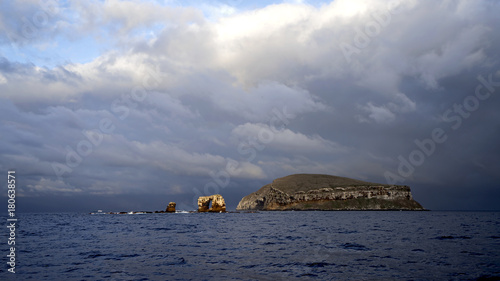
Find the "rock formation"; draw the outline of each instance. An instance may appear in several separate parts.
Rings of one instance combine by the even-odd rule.
[[[176,203],[174,202],[170,202],[167,207],[165,212],[171,212],[175,213],[175,211]]]
[[[216,195],[206,196],[202,196],[198,198],[198,212],[225,212],[226,210],[226,205],[224,199],[221,195],[217,194]],[[210,202],[212,206],[210,207]]]
[[[422,206],[412,198],[411,191],[408,186],[394,185],[387,185],[367,182],[341,177],[327,175],[307,174],[297,174],[288,176],[274,180],[271,184],[266,185],[257,191],[244,197],[237,206],[237,210],[424,210]]]

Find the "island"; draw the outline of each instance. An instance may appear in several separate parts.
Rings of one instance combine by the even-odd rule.
[[[174,213],[176,212],[175,207],[176,207],[176,203],[174,202],[170,202],[167,207],[165,211],[165,212],[170,213]]]
[[[215,194],[217,195],[203,196],[199,197],[198,200],[198,212],[219,212],[221,213],[226,212],[226,206],[224,198],[219,194]]]
[[[367,182],[349,178],[329,175],[317,174],[296,174],[276,179],[271,183],[264,186],[257,191],[242,198],[237,207],[237,210],[261,210],[265,211],[304,210],[425,210],[420,204],[413,199],[411,192],[410,187],[403,185],[390,185]]]

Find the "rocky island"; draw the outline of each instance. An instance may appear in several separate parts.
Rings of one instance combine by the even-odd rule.
[[[198,198],[198,212],[226,212],[226,206],[224,198],[219,194],[215,194],[217,195],[206,196],[202,196]]]
[[[425,210],[422,206],[412,198],[410,187],[401,185],[390,185],[367,182],[348,178],[328,175],[314,174],[296,174],[276,179],[271,183],[264,186],[257,191],[242,198],[237,207],[237,210]]]
[[[165,212],[170,213],[174,213],[176,212],[175,207],[176,207],[176,203],[174,202],[170,202],[167,207],[165,211]]]

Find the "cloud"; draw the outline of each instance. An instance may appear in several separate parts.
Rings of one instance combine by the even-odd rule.
[[[374,121],[378,123],[384,123],[391,122],[395,120],[395,114],[390,111],[389,109],[384,106],[377,106],[373,105],[370,101],[364,106],[360,106],[360,108],[364,111],[368,113],[368,115],[369,119],[365,119],[364,117],[358,116],[358,120],[362,122],[370,122],[371,118]]]
[[[477,78],[498,72],[499,26],[500,4],[494,1],[402,1],[393,5],[387,1],[341,0],[312,5],[302,0],[270,5],[205,2],[181,7],[170,2],[114,1],[61,2],[52,7],[41,7],[38,1],[14,1],[2,3],[0,26],[4,32],[0,36],[0,169],[16,167],[26,173],[26,194],[82,194],[111,195],[147,192],[191,197],[193,187],[203,187],[215,173],[228,170],[228,165],[238,164],[228,185],[237,190],[255,189],[254,184],[291,173],[308,172],[336,174],[374,181],[384,181],[384,171],[397,169],[399,155],[406,157],[415,149],[415,139],[431,138],[433,129],[442,128],[449,137],[404,184],[440,184],[448,181],[470,183],[482,175],[486,184],[500,181],[494,171],[499,133],[498,99],[493,95],[486,101],[481,100],[477,110],[463,113],[453,111],[482,84]],[[88,132],[99,132],[103,139],[81,163],[59,179],[52,168],[53,162],[65,165],[69,149],[76,150]],[[451,116],[462,121],[460,129],[455,130],[442,117],[448,108],[452,110]],[[102,119],[112,123],[114,130],[106,133],[98,130]],[[47,21],[35,23],[32,16],[41,11],[47,15]],[[74,50],[84,59],[75,59]]]
[[[180,100],[170,96],[165,93],[152,92],[148,94],[147,103],[151,106],[158,110],[166,113],[172,118],[186,120],[199,118],[199,114],[196,112],[194,112],[180,101]]]
[[[282,84],[274,83],[263,83],[248,91],[243,91],[240,89],[229,88],[225,87],[216,92],[212,92],[211,99],[215,106],[223,110],[242,117],[247,120],[258,121],[267,121],[272,112],[278,110],[286,110],[288,115],[293,116],[309,112],[322,111],[328,110],[328,107],[305,90],[298,88],[293,88]]]
[[[246,141],[252,139],[256,139],[262,143],[262,145],[273,149],[296,154],[307,153],[336,153],[347,152],[348,148],[333,142],[325,139],[318,135],[309,136],[299,133],[294,132],[289,129],[284,129],[280,130],[275,127],[260,123],[247,123],[238,126],[232,130],[231,135],[240,141]]]
[[[4,78],[6,77],[0,74],[0,84],[6,84],[8,82],[6,78]]]
[[[431,50],[417,57],[415,63],[416,71],[426,85],[434,89],[438,87],[438,79],[452,75],[461,71],[461,70],[484,62],[486,57],[483,48],[479,47],[477,43],[483,40],[487,40],[486,35],[490,29],[485,26],[478,25],[470,27],[464,28],[461,33],[457,34],[449,41],[439,48]]]
[[[56,193],[61,195],[67,195],[76,193],[80,193],[83,191],[79,188],[76,188],[67,184],[61,180],[56,180],[56,181],[42,177],[39,181],[33,184],[29,184],[25,187],[22,188],[21,196],[25,196],[29,194],[30,196],[42,194],[47,194]]]
[[[154,165],[163,170],[177,174],[206,176],[217,170],[225,169],[229,162],[233,160],[216,155],[205,153],[190,153],[174,145],[157,142],[145,144],[136,142],[131,143],[134,154],[133,158],[145,165]],[[232,176],[239,178],[262,178],[264,174],[261,168],[245,161],[238,165],[235,172]]]

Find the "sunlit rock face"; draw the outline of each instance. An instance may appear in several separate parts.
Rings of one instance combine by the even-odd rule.
[[[166,210],[166,212],[175,212],[176,203],[174,202],[170,202],[167,207]]]
[[[398,185],[388,185],[366,182],[348,178],[327,175],[305,174],[298,174],[276,179],[270,184],[264,186],[257,191],[242,198],[237,207],[237,210],[423,210],[422,206],[412,198],[410,187]]]
[[[225,212],[226,210],[226,205],[224,199],[221,195],[217,194],[216,195],[206,196],[202,196],[198,198],[198,212]],[[212,204],[211,209],[210,207],[210,203]]]

